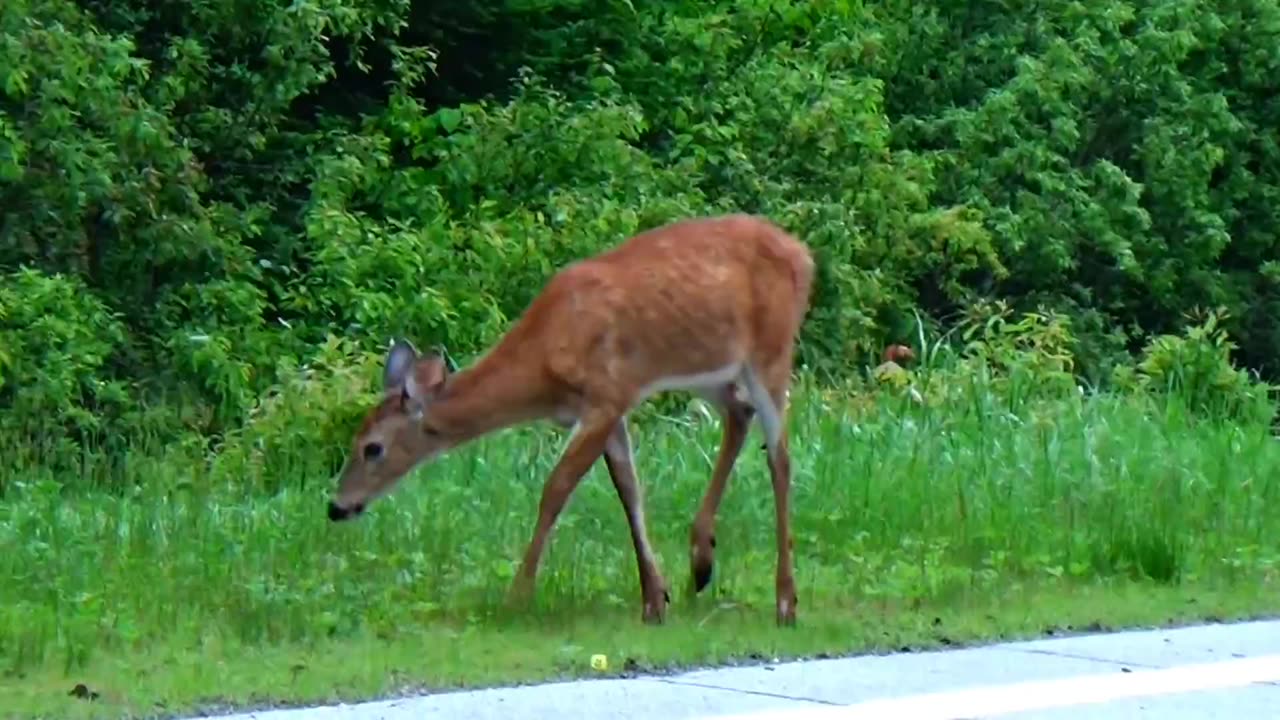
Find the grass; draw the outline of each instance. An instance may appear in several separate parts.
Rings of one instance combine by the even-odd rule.
[[[505,614],[500,603],[531,529],[541,482],[563,441],[554,433],[530,427],[483,440],[421,471],[357,522],[331,526],[322,512],[330,481],[301,465],[277,493],[263,494],[248,479],[191,480],[191,470],[157,464],[147,484],[125,494],[68,488],[45,478],[14,483],[0,510],[0,705],[13,717],[147,717],[221,708],[361,698],[405,691],[537,680],[589,673],[590,653],[613,657],[612,673],[732,661],[929,647],[1038,634],[1054,628],[1112,627],[1265,615],[1279,610],[1280,514],[1275,513],[1280,447],[1265,425],[1207,422],[1144,398],[1095,395],[1011,403],[979,389],[934,408],[886,398],[856,412],[846,400],[807,387],[796,389],[793,414],[794,525],[801,626],[788,631],[773,627],[773,499],[754,436],[738,463],[718,520],[716,573],[708,595],[686,601],[688,526],[707,481],[719,438],[719,425],[695,412],[633,430],[652,538],[675,599],[666,628],[642,627],[635,563],[621,509],[602,466],[594,467],[562,516],[541,569],[536,606],[526,614]],[[95,703],[66,695],[78,681],[102,694]]]

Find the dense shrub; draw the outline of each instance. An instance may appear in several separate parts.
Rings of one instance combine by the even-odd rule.
[[[75,277],[51,276],[25,268],[5,275],[0,281],[0,401],[7,411],[0,415],[0,430],[52,444],[40,449],[68,451],[75,440],[102,428],[104,419],[112,417],[125,402],[124,389],[119,382],[103,383],[124,342],[124,329],[118,318]]]
[[[1259,0],[993,3],[669,0],[591,4],[568,0],[539,2],[159,3],[142,0],[11,0],[0,7],[0,293],[0,393],[5,441],[49,462],[88,447],[197,438],[207,447],[249,442],[271,449],[281,414],[300,413],[325,430],[308,442],[329,442],[338,433],[320,415],[360,396],[353,384],[393,333],[471,357],[498,335],[557,267],[646,228],[688,215],[734,210],[765,213],[812,243],[820,275],[799,361],[825,380],[853,377],[885,343],[944,337],[960,373],[985,368],[1047,386],[1173,387],[1205,410],[1221,395],[1245,398],[1260,388],[1236,364],[1273,381],[1280,373],[1280,149],[1272,129],[1280,124],[1280,9]],[[1205,340],[1184,335],[1196,307],[1225,310]],[[1212,360],[1183,348],[1209,342]]]

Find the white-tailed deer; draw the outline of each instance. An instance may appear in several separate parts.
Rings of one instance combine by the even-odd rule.
[[[763,431],[776,508],[776,612],[779,625],[794,624],[797,601],[793,577],[789,506],[790,470],[786,418],[795,342],[808,308],[815,266],[810,251],[800,241],[765,219],[739,214],[681,221],[640,233],[614,248],[561,269],[495,346],[471,366],[451,374],[439,353],[419,355],[407,341],[396,341],[387,355],[383,378],[384,398],[363,420],[327,511],[331,521],[356,516],[418,464],[466,441],[520,423],[546,418],[573,429],[565,449],[544,484],[533,534],[511,588],[513,599],[526,600],[532,592],[540,558],[555,521],[584,474],[601,454],[626,514],[637,561],[646,622],[662,622],[670,596],[650,546],[626,423],[628,412],[655,392],[689,389],[713,403],[723,416],[723,434],[717,462],[691,528],[691,591],[700,592],[712,578],[715,515],[752,418],[758,417]]]

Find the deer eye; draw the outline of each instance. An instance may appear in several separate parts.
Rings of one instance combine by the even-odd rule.
[[[382,455],[383,451],[383,447],[380,443],[372,442],[364,446],[362,451],[364,459],[367,461],[371,461],[379,459]]]

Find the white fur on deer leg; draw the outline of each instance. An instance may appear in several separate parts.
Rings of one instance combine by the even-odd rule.
[[[748,364],[743,370],[741,377],[751,398],[751,403],[755,409],[765,436],[765,440],[771,457],[775,454],[779,445],[783,431],[782,422],[779,411],[767,390],[761,382],[755,370]]]

